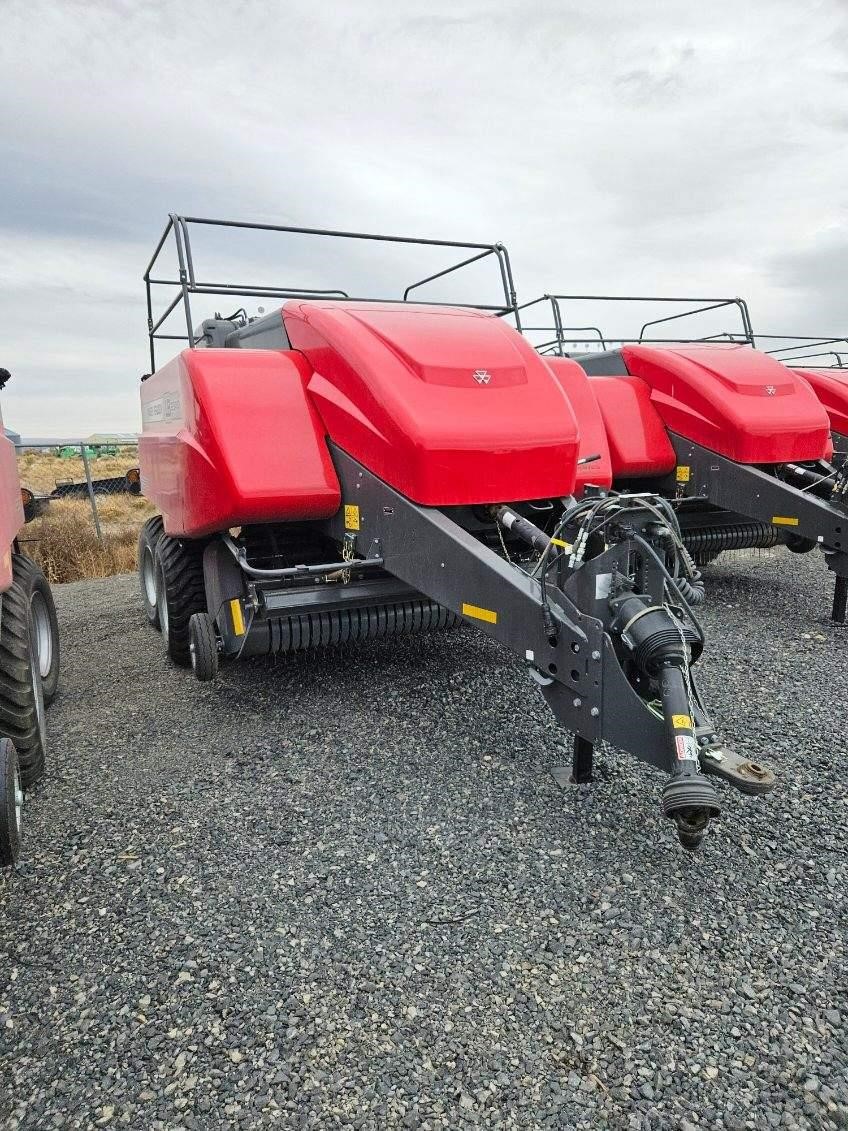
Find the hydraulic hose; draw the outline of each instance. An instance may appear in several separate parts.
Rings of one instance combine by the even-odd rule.
[[[679,552],[684,563],[684,567],[689,576],[677,578],[677,586],[689,605],[697,607],[703,605],[706,598],[705,585],[700,573],[693,559],[685,546],[679,546]]]

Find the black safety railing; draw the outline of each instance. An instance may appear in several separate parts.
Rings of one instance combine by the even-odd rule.
[[[531,325],[525,320],[519,327],[523,333],[547,335],[544,340],[535,345],[539,353],[565,355],[567,344],[573,347],[600,344],[602,349],[607,349],[611,343],[678,344],[689,342],[727,341],[754,345],[754,335],[747,303],[741,298],[694,298],[677,296],[545,294],[517,307],[515,313],[518,318],[522,312],[541,309],[549,312],[550,320],[540,325]],[[586,302],[599,303],[624,303],[685,304],[687,309],[646,321],[637,334],[628,335],[608,334],[597,326],[569,325],[563,307]],[[723,309],[735,310],[740,322],[740,330],[722,331],[699,337],[647,337],[646,333],[658,326]],[[580,333],[592,334],[588,337],[577,337]]]
[[[512,315],[521,329],[520,318],[509,255],[502,243],[486,244],[268,224],[221,220],[171,214],[143,277],[146,290],[151,369],[156,367],[155,342],[163,340],[187,342],[193,349],[198,339],[195,333],[191,307],[191,295],[230,296],[281,299],[324,299],[363,302],[408,302],[412,293],[427,285],[490,257],[496,260],[500,286],[504,300],[502,304],[439,302],[440,305],[483,310],[499,315]],[[198,226],[364,241],[458,250],[472,253],[460,261],[406,286],[401,296],[353,296],[338,288],[324,290],[291,286],[273,286],[211,281],[199,277],[190,232]],[[176,253],[177,277],[154,275],[154,271],[171,235]],[[158,316],[154,314],[154,292],[160,288],[176,288],[176,293]],[[181,304],[184,312],[185,333],[167,332],[167,324]],[[415,297],[414,302],[435,302]]]
[[[764,349],[764,351],[785,364],[790,364],[795,368],[828,368],[837,369],[848,368],[848,340],[845,336],[825,335],[813,336],[809,335],[763,334],[757,333],[756,338],[758,343],[766,344],[780,341],[787,344]],[[825,361],[816,359],[830,359]]]

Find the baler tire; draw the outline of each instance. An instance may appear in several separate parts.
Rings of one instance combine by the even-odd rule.
[[[15,864],[19,854],[21,841],[23,792],[16,749],[12,741],[3,737],[0,741],[0,867],[8,867]]]
[[[192,668],[197,679],[201,682],[207,682],[214,679],[218,671],[219,655],[217,637],[213,621],[207,612],[199,612],[192,615],[189,622],[189,644]]]
[[[206,601],[202,559],[203,544],[174,538],[163,533],[157,542],[154,553],[157,582],[157,601],[161,630],[165,638],[167,655],[179,666],[188,668],[191,664],[189,625],[192,615],[206,610]]]
[[[44,705],[49,706],[54,700],[58,690],[60,667],[60,647],[58,621],[52,592],[46,578],[40,568],[29,558],[22,554],[13,554],[13,572],[15,580],[28,596],[32,620],[32,627],[38,659]]]
[[[36,593],[43,597],[46,583],[37,567],[22,555],[13,554],[13,583],[2,595],[2,612],[0,616],[0,734],[12,740],[16,748],[22,785],[26,790],[44,775],[47,743],[43,687],[31,596]],[[58,646],[54,650],[56,669],[58,674]]]
[[[140,587],[143,607],[147,621],[157,631],[160,627],[159,613],[156,597],[156,571],[154,557],[156,545],[163,532],[163,521],[161,516],[155,516],[144,523],[139,534],[138,551],[138,566]]]

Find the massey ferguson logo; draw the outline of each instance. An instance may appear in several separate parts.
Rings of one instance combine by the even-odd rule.
[[[487,371],[483,369],[478,369],[473,374],[474,380],[481,385],[487,385],[491,380],[491,374]]]
[[[764,387],[765,394],[768,396],[772,396],[776,395],[776,386],[772,385],[768,385]]]

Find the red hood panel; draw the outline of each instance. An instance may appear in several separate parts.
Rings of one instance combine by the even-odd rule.
[[[572,408],[544,360],[502,319],[476,311],[404,304],[289,301],[282,311],[291,346],[303,354],[314,373],[307,388],[332,441],[412,500],[427,505],[464,505],[554,497],[572,493],[575,481],[578,437]]]
[[[792,371],[808,382],[829,417],[831,430],[842,435],[848,435],[848,369],[804,369]]]
[[[661,347],[642,345],[623,346],[622,354],[629,373],[644,380],[651,387],[651,398],[667,429],[740,463],[762,464],[823,458],[828,450],[829,428],[827,416],[807,383],[776,360],[745,345],[696,343],[683,346]]]

